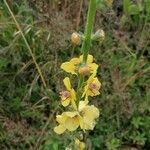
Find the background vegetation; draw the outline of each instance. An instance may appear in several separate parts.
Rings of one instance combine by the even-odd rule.
[[[62,107],[60,107],[59,97],[58,93],[63,87],[62,80],[64,76],[64,72],[60,68],[60,64],[71,57],[76,56],[80,53],[80,46],[73,49],[70,43],[70,35],[75,30],[83,32],[85,23],[88,1],[86,0],[81,1],[77,0],[72,1],[68,0],[12,0],[8,0],[9,5],[21,27],[26,38],[42,71],[47,87],[44,88],[32,58],[4,2],[1,0],[0,3],[0,150],[13,149],[17,150],[24,149],[60,150],[65,148],[70,142],[69,133],[59,136],[53,132],[53,128],[56,124],[54,116],[62,111]],[[97,8],[98,8],[95,20],[95,31],[100,28],[104,29],[106,36],[105,40],[103,44],[97,44],[91,50],[91,54],[95,55],[95,60],[100,66],[98,72],[99,78],[102,83],[101,95],[96,98],[94,102],[101,110],[101,116],[94,131],[89,132],[88,144],[91,145],[91,149],[96,150],[150,150],[150,54],[150,0],[114,0],[112,4],[112,0],[98,0]]]

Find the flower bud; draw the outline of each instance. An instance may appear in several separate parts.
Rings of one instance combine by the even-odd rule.
[[[80,42],[80,35],[78,33],[74,32],[75,33],[72,33],[71,37],[71,41],[73,45],[74,46],[78,45]]]
[[[98,41],[102,42],[105,38],[105,32],[101,29],[100,29],[97,31],[96,32],[93,36],[92,34],[92,40],[94,41]]]
[[[79,73],[80,74],[85,76],[90,74],[90,70],[89,66],[85,65],[83,66],[81,66],[78,71]]]

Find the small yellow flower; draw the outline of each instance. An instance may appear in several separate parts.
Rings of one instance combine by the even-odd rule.
[[[80,116],[79,116],[78,112],[74,111],[76,112],[63,112],[62,115],[57,115],[56,117],[56,121],[60,124],[54,128],[54,130],[57,134],[61,134],[65,132],[67,130],[72,131],[76,130],[79,126],[79,120]]]
[[[56,117],[56,121],[60,124],[54,128],[54,130],[57,134],[61,134],[65,132],[66,130],[73,131],[74,131],[80,126],[81,129],[86,130],[93,130],[95,126],[96,123],[95,118],[96,120],[99,116],[99,110],[93,105],[90,106],[85,103],[85,101],[80,101],[78,111],[70,112],[63,112],[62,115],[57,115]]]
[[[79,107],[78,110],[81,116],[80,121],[80,128],[84,130],[93,130],[95,126],[96,123],[95,118],[96,120],[99,116],[99,110],[93,105],[89,106],[91,105],[86,105],[88,104],[84,101],[80,101],[79,103]]]
[[[81,68],[86,66],[86,69],[87,67],[89,71],[87,72],[92,73],[96,72],[96,71],[98,67],[98,65],[94,63],[93,62],[93,57],[92,55],[88,55],[88,56],[86,64],[82,64],[83,60],[83,55],[78,58],[73,58],[68,62],[63,63],[61,66],[61,68],[67,72],[72,74],[76,74],[77,76],[77,74],[81,72]],[[80,72],[79,71],[80,69]]]
[[[86,96],[85,97],[86,102],[88,100],[88,96],[93,96],[91,97],[96,96],[100,94],[99,90],[101,86],[101,84],[98,79],[99,78],[95,77],[95,74],[92,74],[87,81],[86,86],[84,88],[84,92],[82,96],[82,97]]]
[[[79,139],[75,139],[75,144],[78,149],[79,150],[85,150],[85,143],[80,141]]]
[[[76,100],[76,95],[75,91],[71,86],[70,80],[67,76],[63,81],[65,86],[67,90],[65,91],[60,92],[61,102],[64,107],[65,107],[67,106],[71,103],[74,108],[77,109],[75,102]]]

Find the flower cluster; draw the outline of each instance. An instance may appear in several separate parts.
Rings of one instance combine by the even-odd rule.
[[[60,92],[60,95],[61,103],[64,107],[71,106],[69,110],[69,111],[64,112],[60,115],[56,115],[56,121],[58,122],[58,126],[55,127],[54,130],[57,134],[61,134],[65,132],[66,130],[70,131],[74,131],[79,128],[83,130],[83,131],[88,130],[93,130],[95,126],[96,122],[96,120],[99,116],[99,110],[93,105],[89,105],[89,97],[93,97],[98,95],[100,94],[99,89],[100,91],[101,84],[96,76],[98,65],[95,63],[93,63],[93,57],[92,55],[88,55],[86,63],[83,60],[83,55],[82,55],[78,58],[73,58],[69,61],[62,64],[61,67],[64,70],[68,73],[75,75],[79,77],[83,77],[84,80],[80,89],[78,87],[77,92],[76,92],[72,86],[69,77],[66,77],[63,81],[65,86],[64,90]]]

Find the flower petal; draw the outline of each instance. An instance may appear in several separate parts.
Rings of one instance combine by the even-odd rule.
[[[86,105],[85,101],[80,101],[79,104],[79,109],[78,107],[79,111],[79,112],[83,110],[86,106]]]
[[[61,104],[65,107],[69,105],[71,100],[72,99],[68,98],[65,100],[61,101]]]
[[[88,86],[87,84],[84,88],[84,92],[83,92],[82,96],[83,98],[86,94],[88,90]]]
[[[58,133],[56,134],[60,134],[65,133],[63,132],[67,129],[62,125],[58,125],[60,126],[56,126],[54,129],[54,132]]]
[[[85,116],[87,118],[91,120],[95,119],[99,117],[99,112],[98,107],[97,109],[94,105],[88,106],[90,105],[87,105],[84,110]]]
[[[67,72],[72,74],[76,74],[75,70],[76,68],[74,64],[70,62],[66,62],[61,65],[61,69],[65,70]]]
[[[69,61],[73,64],[76,65],[80,63],[81,62],[79,58],[73,58]]]
[[[71,103],[74,109],[77,110],[77,106],[75,102],[76,100],[76,93],[74,89],[71,89],[70,94],[71,92]]]
[[[99,117],[99,111],[94,105],[90,106],[87,105],[83,110],[83,115],[84,113],[83,118],[83,123],[84,121],[83,125],[84,124],[83,128],[87,130],[93,130],[94,127],[96,122],[95,123],[95,119]]]
[[[56,117],[56,121],[61,124],[63,124],[65,121],[67,117],[65,114],[66,113],[62,113],[62,115],[57,115]]]
[[[94,82],[95,82],[100,89],[101,86],[101,82],[97,79],[99,78],[95,78]]]
[[[90,106],[85,103],[87,102],[81,101],[80,100],[79,106],[79,110],[82,116],[81,115],[80,124],[81,129],[86,130],[93,130],[93,129],[95,125],[96,124],[95,119],[99,117],[99,111],[94,105]]]
[[[76,100],[76,93],[74,89],[71,89],[70,94],[71,94],[71,98],[74,100]]]
[[[93,61],[93,56],[92,55],[88,55],[87,59],[87,63],[92,63]]]
[[[87,59],[87,63],[92,63],[93,61],[93,56],[92,55],[88,55]],[[79,59],[80,59],[81,63],[83,60],[83,55],[81,55]]]
[[[64,112],[67,117],[71,117],[72,118],[76,116],[77,114],[78,116],[78,112],[74,111],[75,112]]]
[[[73,131],[77,129],[79,125],[79,121],[78,116],[76,116],[72,118],[67,118],[66,122],[65,123],[66,127],[69,131]]]
[[[91,73],[96,73],[98,68],[98,65],[95,63],[89,63],[88,65],[90,69]]]
[[[71,85],[70,80],[67,76],[63,81],[65,86],[68,91],[72,90],[71,89]]]

